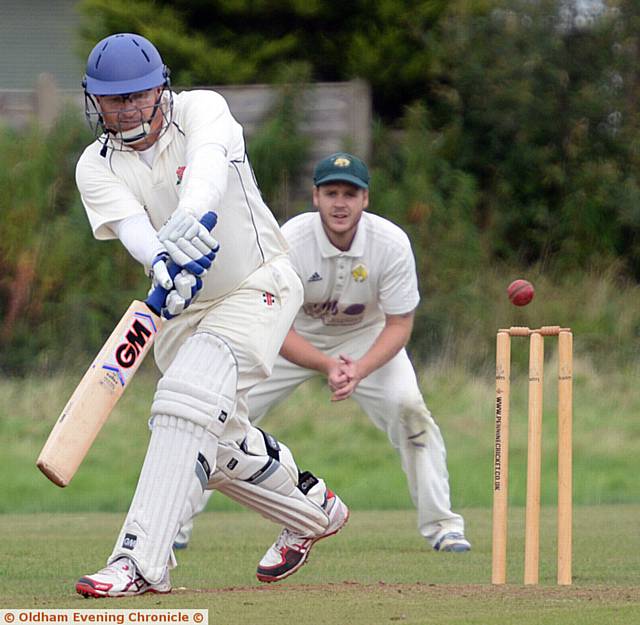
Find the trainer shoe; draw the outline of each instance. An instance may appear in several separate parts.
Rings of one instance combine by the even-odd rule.
[[[93,597],[122,597],[139,595],[147,592],[158,593],[169,593],[171,589],[168,569],[161,581],[156,584],[149,583],[140,575],[134,562],[125,556],[116,560],[95,574],[82,577],[76,584],[76,591],[86,598]]]
[[[282,530],[277,540],[269,549],[259,563],[257,570],[257,579],[262,582],[272,582],[281,580],[296,572],[306,562],[310,549],[317,541],[335,534],[345,525],[349,517],[349,508],[329,489],[324,507],[329,517],[329,525],[323,534],[312,537],[303,536],[286,528]]]
[[[433,545],[434,550],[444,552],[458,552],[456,553],[466,552],[471,550],[471,545],[461,532],[448,532],[441,536],[439,540]]]

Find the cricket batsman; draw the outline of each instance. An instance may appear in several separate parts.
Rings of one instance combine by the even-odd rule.
[[[214,488],[279,525],[281,535],[257,566],[260,581],[277,581],[299,570],[316,541],[336,533],[348,521],[349,509],[320,479],[308,472],[300,472],[288,447],[248,421],[247,396],[252,387],[269,376],[278,353],[302,301],[302,286],[287,256],[287,246],[276,221],[262,199],[247,156],[242,128],[232,116],[223,97],[212,91],[171,92],[169,72],[153,43],[135,33],[118,33],[101,40],[90,53],[83,82],[87,116],[97,136],[80,157],[76,172],[77,185],[96,239],[118,239],[168,293],[161,312],[166,321],[155,342],[155,360],[162,374],[150,410],[150,441],[130,508],[104,569],[80,577],[75,590],[86,597],[116,597],[171,591],[169,569],[175,565],[172,544],[179,528],[197,509],[205,490]],[[207,211],[218,215],[213,235],[199,221]],[[207,564],[212,576],[225,576],[212,562]],[[128,459],[114,458],[114,480],[118,464]]]

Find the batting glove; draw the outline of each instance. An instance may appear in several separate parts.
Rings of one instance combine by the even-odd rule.
[[[188,212],[179,208],[171,216],[158,233],[158,238],[164,245],[171,259],[180,267],[186,269],[196,276],[202,276],[211,265],[219,249],[219,243],[210,233],[217,220],[216,215],[213,226],[209,229]]]
[[[182,313],[196,298],[203,285],[201,278],[184,269],[173,278],[174,288],[167,293],[165,301],[160,311],[163,318],[170,319]]]
[[[150,274],[152,281],[151,289],[153,290],[156,286],[160,286],[167,291],[173,287],[173,280],[170,274],[168,266],[169,260],[170,258],[168,252],[161,252],[153,259]]]

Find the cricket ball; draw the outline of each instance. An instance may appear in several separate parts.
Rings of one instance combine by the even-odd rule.
[[[511,303],[517,306],[526,306],[533,298],[535,293],[533,285],[529,281],[522,279],[517,279],[510,284],[507,289],[508,296]]]

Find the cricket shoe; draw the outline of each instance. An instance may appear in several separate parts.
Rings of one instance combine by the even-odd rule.
[[[349,517],[349,508],[329,489],[326,501],[323,507],[329,516],[329,523],[325,532],[317,536],[303,536],[286,528],[282,530],[277,540],[269,549],[259,563],[256,576],[259,581],[268,583],[281,580],[294,573],[305,564],[312,546],[319,540],[336,534],[346,523]]]
[[[156,584],[149,583],[140,575],[136,566],[133,561],[126,557],[121,557],[94,574],[82,577],[76,584],[76,591],[86,598],[93,597],[123,597],[139,595],[149,592],[156,593],[169,593],[171,589],[168,569],[161,581]]]
[[[433,546],[434,550],[444,552],[457,552],[455,553],[467,552],[471,550],[471,545],[461,532],[448,532],[441,536],[439,540]]]

